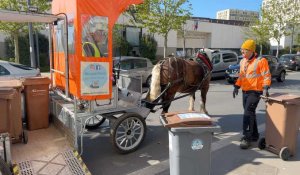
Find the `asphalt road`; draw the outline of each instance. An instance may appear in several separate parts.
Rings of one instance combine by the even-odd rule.
[[[122,155],[115,152],[110,142],[109,131],[108,126],[103,126],[97,130],[89,132],[84,139],[84,152],[82,156],[85,162],[92,174],[101,175],[119,175],[128,174],[153,165],[163,162],[169,158],[168,151],[168,131],[160,123],[159,118],[160,110],[155,113],[150,113],[146,120],[147,126],[147,134],[144,141],[138,150],[130,154]],[[240,93],[234,100],[232,94],[233,87],[224,80],[215,80],[211,81],[211,85],[208,93],[207,104],[207,109],[211,117],[221,126],[222,132],[215,134],[213,141],[217,141],[221,139],[226,139],[226,137],[219,137],[228,134],[241,132],[242,122],[242,115],[243,111],[242,106],[242,98]],[[278,83],[275,79],[272,83],[270,93],[281,92],[285,92],[297,95],[300,95],[300,72],[289,72],[284,83]],[[169,111],[183,111],[188,109],[188,97],[173,102]],[[265,104],[261,99],[257,111],[258,125],[264,123],[265,108]],[[196,96],[196,110],[200,109],[199,100],[200,96],[199,92]]]

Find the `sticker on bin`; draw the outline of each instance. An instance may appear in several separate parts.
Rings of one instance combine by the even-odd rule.
[[[192,150],[195,150],[193,151],[198,150],[199,150],[203,148],[203,144],[202,140],[198,139],[194,139],[192,142],[191,146]]]
[[[208,126],[213,124],[212,118],[203,113],[191,112],[174,112],[172,113],[167,113],[161,118],[163,119],[165,124],[163,125],[166,127],[191,127]]]
[[[184,113],[182,114],[178,114],[178,117],[181,119],[186,119],[199,118],[203,118],[210,119],[210,117],[205,114],[199,113]]]

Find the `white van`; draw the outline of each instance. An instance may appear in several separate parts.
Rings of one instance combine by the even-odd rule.
[[[221,50],[217,51],[213,51],[212,54],[212,60],[211,60],[213,65],[212,76],[213,78],[218,77],[223,77],[225,76],[225,72],[226,70],[229,66],[230,65],[236,64],[238,61],[238,56],[234,51],[228,50]]]

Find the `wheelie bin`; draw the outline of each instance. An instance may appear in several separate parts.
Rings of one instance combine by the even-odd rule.
[[[259,141],[258,146],[261,149],[266,149],[278,155],[283,160],[288,160],[291,156],[295,156],[296,152],[296,148],[297,138],[300,122],[300,96],[284,93],[276,93],[271,95],[268,97],[262,97],[266,103],[266,121],[265,138],[261,138]]]
[[[22,80],[23,81],[25,97],[25,104],[26,114],[27,126],[28,130],[33,130],[45,128],[48,128],[49,124],[49,89],[50,79],[47,77],[35,77],[31,78],[27,78]]]
[[[210,174],[211,147],[212,137],[214,132],[220,131],[220,127],[214,124],[211,118],[205,114],[194,112],[179,112],[175,113],[167,113],[163,116],[160,117],[163,124],[169,131],[169,144],[170,174],[173,175],[206,175]]]
[[[23,88],[22,86],[22,82],[19,80],[1,80],[0,82],[1,94],[2,97],[0,97],[2,102],[0,109],[1,115],[1,120],[8,120],[5,122],[9,122],[9,125],[6,125],[6,129],[9,133],[11,137],[12,141],[12,143],[14,143],[22,141],[27,144],[27,135],[23,129],[21,109],[21,92]],[[1,121],[0,124],[2,128],[4,126]]]

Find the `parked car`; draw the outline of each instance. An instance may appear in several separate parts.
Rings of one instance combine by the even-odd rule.
[[[294,54],[285,54],[283,55],[279,58],[279,60],[280,62],[285,64],[285,67],[288,69],[297,71],[300,70],[300,55]]]
[[[11,62],[5,61],[0,60],[0,78],[16,78],[31,77],[40,76],[40,70],[24,65]]]
[[[226,70],[229,66],[237,63],[238,61],[238,56],[235,52],[228,50],[219,50],[221,51],[216,51],[212,52],[212,62],[213,66],[212,75],[213,78],[218,77],[224,77],[224,74]]]
[[[282,82],[286,80],[285,79],[286,72],[284,64],[278,61],[277,57],[270,55],[263,55],[259,57],[258,58],[258,59],[265,58],[268,60],[269,67],[272,77],[272,78],[276,78],[278,82]],[[239,62],[243,59],[242,56],[239,56],[239,60],[238,64],[232,65],[229,66],[225,73],[225,77],[229,84],[230,83],[235,83],[237,79],[239,74],[240,66]]]
[[[136,74],[141,75],[142,81],[143,84],[149,87],[151,82],[151,76],[153,65],[151,61],[147,58],[139,57],[126,56],[123,56],[119,57],[114,57],[113,60],[114,68],[118,68],[118,63],[120,68],[120,73],[131,74]]]

